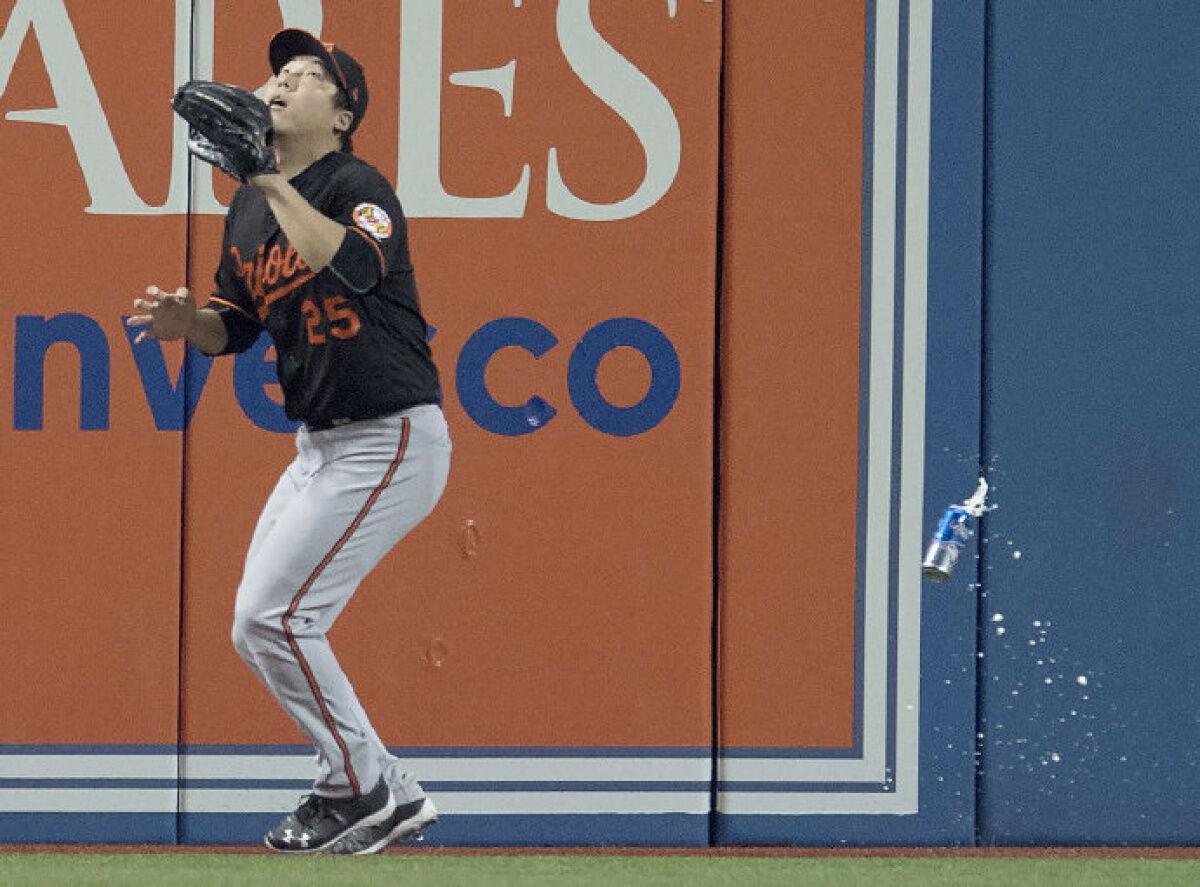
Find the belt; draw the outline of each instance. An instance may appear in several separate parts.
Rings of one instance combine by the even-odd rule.
[[[323,431],[360,421],[367,421],[384,417],[418,406],[436,404],[436,401],[421,401],[409,404],[370,415],[354,417],[342,417],[316,422],[304,422],[305,428],[309,433]]]

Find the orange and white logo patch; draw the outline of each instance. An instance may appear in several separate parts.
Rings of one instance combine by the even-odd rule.
[[[355,207],[352,217],[356,225],[365,231],[377,240],[387,239],[392,233],[393,229],[391,220],[387,213],[377,205],[369,203],[362,203]]]

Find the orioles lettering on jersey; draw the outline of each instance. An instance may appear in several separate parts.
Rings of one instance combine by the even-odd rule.
[[[265,321],[269,306],[315,276],[291,243],[283,250],[277,243],[268,251],[265,244],[260,244],[252,261],[245,260],[236,244],[230,246],[230,254],[238,270],[238,274],[254,301],[259,319]]]

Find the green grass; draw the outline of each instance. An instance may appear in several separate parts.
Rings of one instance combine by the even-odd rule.
[[[1189,886],[1200,884],[1200,860],[952,858],[762,858],[615,856],[452,856],[388,855],[364,858],[301,857],[285,858],[264,855],[174,854],[56,854],[0,855],[0,885],[209,885],[270,885],[280,887],[374,884],[433,885],[471,885],[536,887],[540,885],[680,885],[696,887],[711,885],[813,885],[896,885],[966,887],[973,885],[1121,885]]]

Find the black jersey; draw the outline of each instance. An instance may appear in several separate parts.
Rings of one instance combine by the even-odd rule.
[[[348,227],[340,249],[326,268],[314,274],[290,243],[260,190],[245,184],[236,192],[226,219],[222,255],[216,275],[216,291],[210,304],[221,316],[229,338],[224,353],[245,351],[266,328],[276,346],[278,371],[287,416],[316,430],[438,401],[438,374],[431,356],[409,253],[405,218],[392,187],[377,170],[352,155],[335,151],[326,155],[289,181],[316,210]]]

